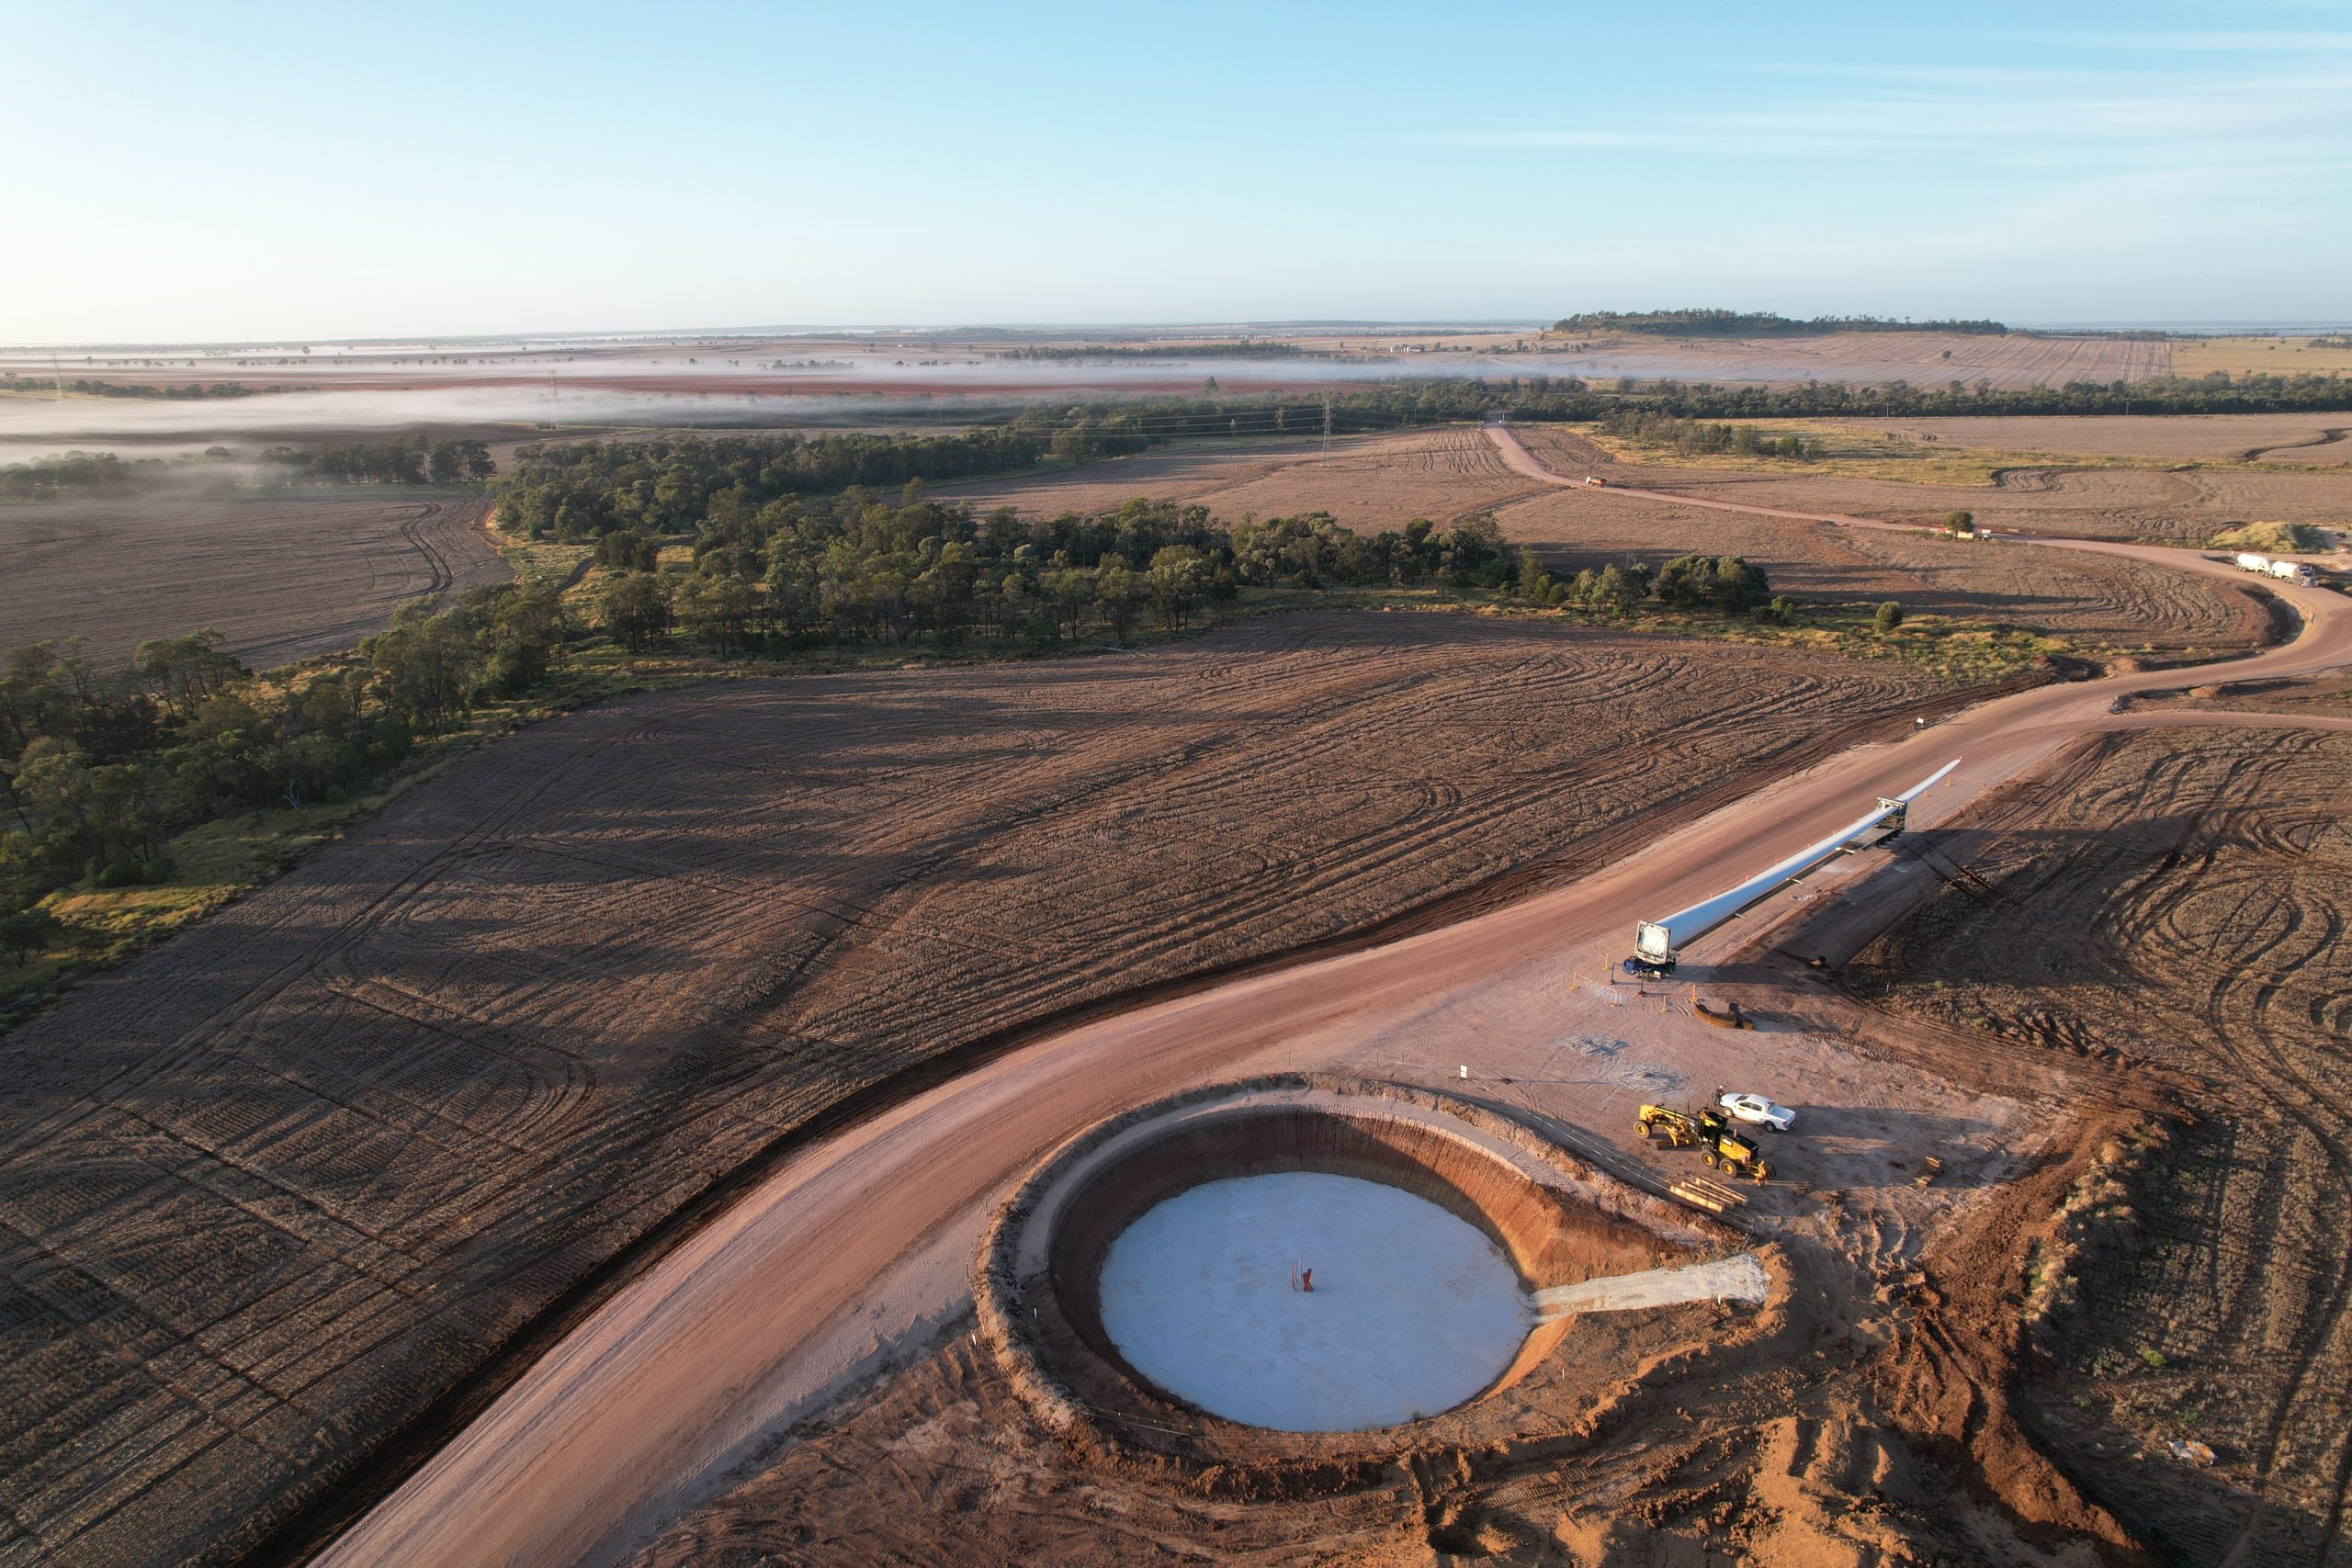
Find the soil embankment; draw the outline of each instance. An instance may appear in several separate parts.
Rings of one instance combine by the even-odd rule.
[[[2030,1425],[2084,1489],[2183,1562],[2320,1562],[2342,1544],[2352,1445],[2352,1273],[2341,1245],[2352,1211],[2352,1100],[2342,1089],[2352,1062],[2352,951],[2340,938],[2352,914],[2352,735],[2242,728],[2213,714],[2205,728],[2088,739],[2044,775],[1988,798],[1951,829],[1971,835],[1977,891],[1948,891],[1862,955],[1856,975],[1884,1006],[2063,1055],[2107,1058],[2162,1070],[2184,1082],[2173,1122],[2142,1122],[2069,1170],[2073,1190],[2052,1194],[2066,1224],[2039,1246],[2040,1294],[2017,1306],[2039,1325],[2023,1382]]]

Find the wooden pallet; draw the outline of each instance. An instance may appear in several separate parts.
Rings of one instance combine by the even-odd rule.
[[[1704,1178],[1690,1178],[1673,1183],[1668,1190],[1670,1195],[1691,1205],[1717,1213],[1723,1213],[1746,1205],[1748,1201],[1746,1196],[1724,1185]]]

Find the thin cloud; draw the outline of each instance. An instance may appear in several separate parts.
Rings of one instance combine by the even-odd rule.
[[[2352,31],[2294,31],[2237,30],[2222,31],[2154,33],[2114,32],[2018,34],[2004,35],[2002,41],[2032,46],[2162,51],[2293,51],[2352,50]]]
[[[2290,134],[2306,149],[2332,136],[2352,135],[2352,73],[2304,73],[2117,93],[1893,93],[1844,97],[1802,107],[1668,113],[1642,127],[1488,119],[1424,131],[1408,140],[1447,146],[1532,150],[1646,150],[1767,156],[1842,150],[1964,150],[1990,159],[2018,152],[2062,157],[2143,151],[2150,158],[2177,163],[2192,139],[2235,144]]]

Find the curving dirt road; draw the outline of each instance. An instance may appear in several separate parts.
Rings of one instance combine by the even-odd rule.
[[[1914,808],[1913,823],[1928,827],[2089,728],[2238,721],[2247,716],[2108,711],[2120,694],[2181,683],[2176,670],[2041,688],[1991,701],[1895,745],[1855,750],[1773,784],[1572,885],[1418,938],[1243,980],[1092,1023],[1002,1057],[808,1152],[613,1299],[321,1558],[333,1565],[576,1562],[611,1556],[702,1489],[747,1445],[808,1409],[910,1327],[956,1309],[981,1215],[992,1196],[1045,1150],[1102,1116],[1210,1075],[1341,1061],[1366,1040],[1404,1032],[1435,1062],[1473,1059],[1493,1030],[1526,1027],[1540,1015],[1527,975],[1617,956],[1637,919],[1718,890],[1729,867],[1752,865],[1832,831],[1871,795],[1906,787],[1957,754],[1962,766]],[[2278,585],[2304,616],[2301,637],[2229,666],[2233,679],[2298,675],[2352,663],[2352,604],[2333,592]],[[2234,571],[2172,549],[2046,539],[2036,544],[2122,555],[2168,567],[2234,577]],[[1577,485],[1538,464],[1506,427],[1487,430],[1513,469],[1544,483]],[[1612,496],[1815,519],[1819,516],[1611,486]]]

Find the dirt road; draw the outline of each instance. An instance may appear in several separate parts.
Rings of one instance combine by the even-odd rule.
[[[609,1557],[651,1529],[765,1432],[806,1411],[897,1335],[956,1310],[983,1205],[1037,1155],[1101,1116],[1210,1075],[1341,1060],[1364,1040],[1406,1030],[1434,1060],[1475,1059],[1480,1039],[1541,1016],[1525,974],[1618,955],[1636,919],[1719,890],[1733,868],[1760,863],[1832,831],[1872,795],[1907,787],[1957,754],[1962,766],[1914,807],[1913,824],[1928,827],[2088,728],[2139,726],[2155,715],[2108,711],[2121,694],[2181,683],[2178,671],[2037,689],[1987,703],[1899,744],[1850,750],[1645,847],[1577,884],[1420,937],[1235,983],[1084,1026],[1011,1055],[808,1151],[611,1301],[321,1559],[332,1564],[571,1562]],[[2230,666],[2233,680],[2310,672],[2352,662],[2352,606],[2337,594],[2279,585],[2305,619],[2300,638]],[[2161,548],[2068,541],[2062,545],[2226,576],[2226,569]],[[1489,430],[1513,468],[1547,483],[1576,484],[1537,465],[1507,429]]]

